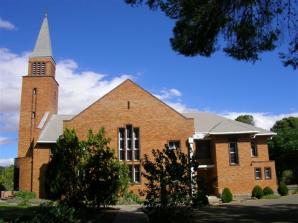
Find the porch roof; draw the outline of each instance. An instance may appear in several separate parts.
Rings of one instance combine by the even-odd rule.
[[[271,136],[276,134],[276,133],[260,128],[247,124],[233,120],[217,115],[213,113],[205,112],[195,112],[193,113],[183,113],[183,115],[190,118],[194,118],[195,124],[195,129],[196,133],[208,134],[213,135],[217,135],[238,134],[245,134],[266,135]]]

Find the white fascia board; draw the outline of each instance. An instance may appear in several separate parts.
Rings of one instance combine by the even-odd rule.
[[[37,143],[56,143],[56,141],[37,141]]]
[[[213,135],[220,135],[235,134],[251,134],[260,132],[258,131],[240,131],[238,132],[211,132],[208,134]]]
[[[277,135],[277,133],[272,132],[270,133],[260,133],[254,134],[257,136],[270,136]]]
[[[207,135],[208,137],[208,133],[206,132],[197,132],[193,135],[193,139],[204,139]]]
[[[214,165],[199,165],[198,167],[199,169],[206,168],[214,168]]]

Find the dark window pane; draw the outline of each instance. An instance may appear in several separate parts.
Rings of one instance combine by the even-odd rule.
[[[139,137],[139,129],[138,128],[134,128],[134,137],[138,139]]]
[[[137,149],[139,149],[139,140],[135,140],[134,148]]]
[[[120,148],[120,149],[124,149],[124,139],[121,139],[120,142],[120,146],[119,144]]]
[[[131,149],[132,147],[132,143],[130,139],[128,139],[127,142],[127,149]]]
[[[124,128],[120,128],[119,131],[119,136],[120,138],[124,138],[124,134],[125,132]]]
[[[125,151],[124,150],[120,150],[120,160],[124,160],[125,159],[125,155],[124,157],[125,154]]]
[[[229,145],[230,161],[231,164],[237,164],[239,163],[238,156],[237,142],[230,142]]]
[[[134,158],[135,160],[139,160],[140,158],[140,151],[138,150],[134,150]]]
[[[132,127],[133,126],[129,125],[127,127],[127,138],[132,138]]]
[[[132,160],[132,150],[127,150],[127,160]]]

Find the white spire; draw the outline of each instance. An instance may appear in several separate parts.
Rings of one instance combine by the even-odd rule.
[[[41,26],[41,27],[36,43],[33,51],[31,55],[30,54],[31,59],[33,57],[52,57],[52,52],[50,35],[49,30],[47,14],[46,12]]]

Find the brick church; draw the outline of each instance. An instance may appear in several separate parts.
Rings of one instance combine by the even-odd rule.
[[[267,141],[275,133],[213,114],[205,112],[185,113],[180,113],[175,110],[132,81],[126,80],[118,86],[79,113],[72,115],[64,115],[58,114],[58,96],[59,84],[55,78],[55,61],[52,55],[51,44],[47,16],[45,16],[32,54],[30,56],[28,64],[28,74],[23,76],[20,111],[18,156],[15,160],[15,189],[19,190],[36,192],[38,197],[45,198],[44,174],[51,155],[51,148],[62,133],[64,128],[73,128],[77,131],[79,138],[84,139],[89,129],[97,132],[101,127],[105,128],[107,136],[111,138],[110,147],[114,149],[118,159],[126,163],[130,171],[130,190],[137,192],[140,189],[144,188],[144,180],[141,175],[142,168],[141,164],[144,154],[150,154],[153,148],[163,149],[166,143],[171,149],[179,149],[187,153],[194,154],[200,164],[198,174],[204,177],[210,194],[220,194],[225,187],[229,187],[234,194],[245,195],[250,194],[252,189],[255,185],[268,186],[276,190],[276,181],[275,162],[269,160]]]

